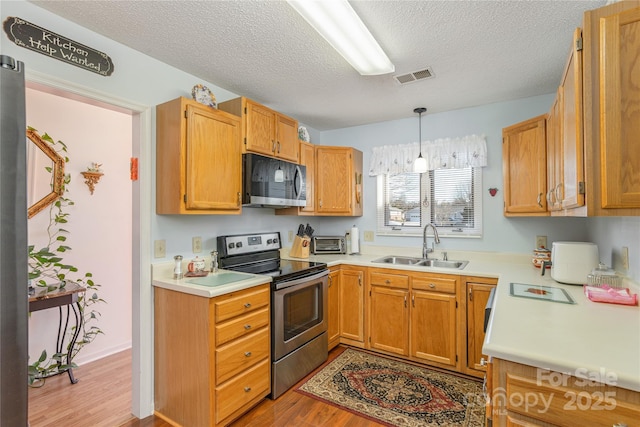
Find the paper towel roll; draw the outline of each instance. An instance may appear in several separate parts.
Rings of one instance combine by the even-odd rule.
[[[355,226],[351,228],[350,234],[351,252],[352,254],[359,253],[359,232],[358,228]]]

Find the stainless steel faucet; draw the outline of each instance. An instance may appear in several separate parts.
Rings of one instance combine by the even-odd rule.
[[[423,233],[423,258],[426,259],[428,258],[428,253],[432,253],[434,251],[435,245],[440,243],[440,241],[437,230],[436,226],[432,223],[428,223],[424,228]],[[433,229],[434,241],[431,248],[428,248],[427,241],[427,230],[430,226]]]

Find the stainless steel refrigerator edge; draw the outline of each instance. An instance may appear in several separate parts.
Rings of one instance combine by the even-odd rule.
[[[28,354],[28,277],[26,155],[25,82],[23,63],[5,55],[0,55],[0,236],[0,426],[26,426],[28,417],[28,399],[27,378]]]

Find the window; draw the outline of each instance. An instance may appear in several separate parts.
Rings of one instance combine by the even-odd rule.
[[[481,168],[469,168],[460,169],[439,169],[429,171],[423,174],[413,173],[406,173],[394,175],[378,175],[377,234],[421,236],[423,228],[428,223],[436,224],[440,236],[481,237],[482,231],[481,215],[482,209],[481,184]]]

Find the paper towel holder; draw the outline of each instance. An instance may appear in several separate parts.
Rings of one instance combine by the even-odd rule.
[[[347,251],[349,255],[360,255],[359,240],[359,233],[358,229],[355,225],[345,234],[348,236],[346,240],[347,240],[348,249]]]

